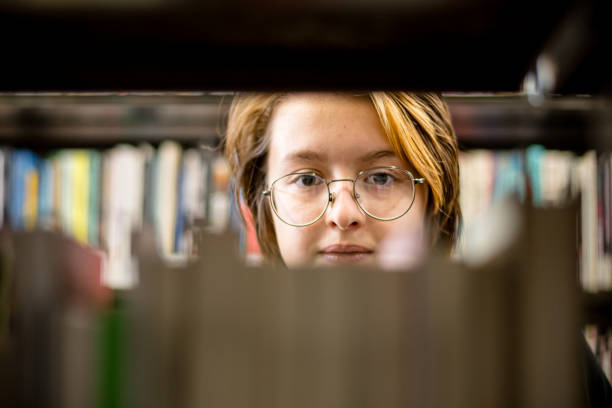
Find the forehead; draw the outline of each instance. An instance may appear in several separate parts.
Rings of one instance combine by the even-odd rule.
[[[337,161],[350,161],[363,156],[366,152],[390,149],[376,111],[367,97],[336,94],[295,94],[287,97],[276,109],[268,129],[271,139],[268,161],[271,166],[300,151],[314,151]]]

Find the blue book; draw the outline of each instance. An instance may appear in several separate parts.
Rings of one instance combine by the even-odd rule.
[[[39,162],[38,168],[39,174],[38,212],[37,225],[42,228],[47,229],[52,228],[53,224],[54,211],[53,204],[54,178],[54,170],[51,160],[47,158],[42,158]]]
[[[495,156],[495,183],[493,195],[493,200],[496,201],[512,196],[517,196],[522,202],[525,197],[525,187],[523,167],[523,161],[521,152],[516,151],[510,152],[497,152]]]
[[[21,230],[30,227],[36,216],[37,184],[38,184],[37,159],[36,155],[32,152],[28,150],[14,150],[11,158],[11,162],[9,170],[10,176],[8,202],[8,216],[10,224],[14,229]]]
[[[536,206],[541,206],[543,198],[542,196],[541,165],[542,159],[546,153],[546,149],[540,145],[532,145],[526,149],[526,168],[529,182],[530,182],[532,197],[532,203]]]
[[[8,169],[10,165],[11,150],[7,148],[1,148],[0,151],[0,220],[0,226],[4,227],[8,223],[7,218],[8,209],[7,208],[8,204],[7,202],[10,195],[10,186],[9,173]]]
[[[512,182],[513,186],[513,193],[518,196],[521,202],[525,202],[526,195],[525,176],[524,168],[523,161],[524,163],[523,155],[522,151],[516,150],[511,152],[511,173],[513,178]]]
[[[176,218],[175,226],[174,245],[173,249],[174,253],[180,253],[183,245],[183,231],[185,227],[185,222],[186,214],[184,209],[185,191],[185,185],[184,178],[185,178],[183,165],[181,164],[179,167],[177,187],[177,195]]]

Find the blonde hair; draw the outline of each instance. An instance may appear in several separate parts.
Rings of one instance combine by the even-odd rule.
[[[452,248],[457,240],[457,225],[460,218],[458,148],[447,105],[440,95],[432,93],[372,92],[367,95],[376,111],[387,139],[394,152],[402,159],[409,163],[418,175],[425,178],[428,188],[427,215],[431,224],[432,244],[441,241]],[[225,143],[225,152],[237,185],[235,190],[236,198],[241,198],[252,213],[259,243],[265,258],[269,260],[280,260],[280,254],[273,225],[272,214],[262,193],[266,188],[266,176],[265,171],[270,139],[267,129],[274,111],[285,95],[278,93],[241,94],[235,97],[230,108]]]

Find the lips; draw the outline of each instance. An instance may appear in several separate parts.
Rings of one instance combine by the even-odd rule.
[[[323,248],[319,253],[324,260],[331,263],[355,263],[360,262],[370,257],[374,252],[374,251],[364,246],[351,244],[335,244]]]

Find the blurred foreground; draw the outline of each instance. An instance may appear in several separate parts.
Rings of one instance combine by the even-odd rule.
[[[140,282],[133,290],[111,292],[101,287],[96,255],[51,232],[5,233],[1,242],[2,266],[0,368],[1,398],[5,407],[82,407],[86,406],[209,407],[417,406],[421,407],[530,406],[580,407],[579,318],[575,224],[576,209],[520,210],[518,234],[502,253],[472,268],[451,263],[434,254],[417,270],[394,272],[359,269],[279,270],[245,267],[236,255],[236,243],[222,235],[202,235],[198,243],[199,257],[187,266],[169,268],[158,254],[153,234],[142,233],[136,243]]]

